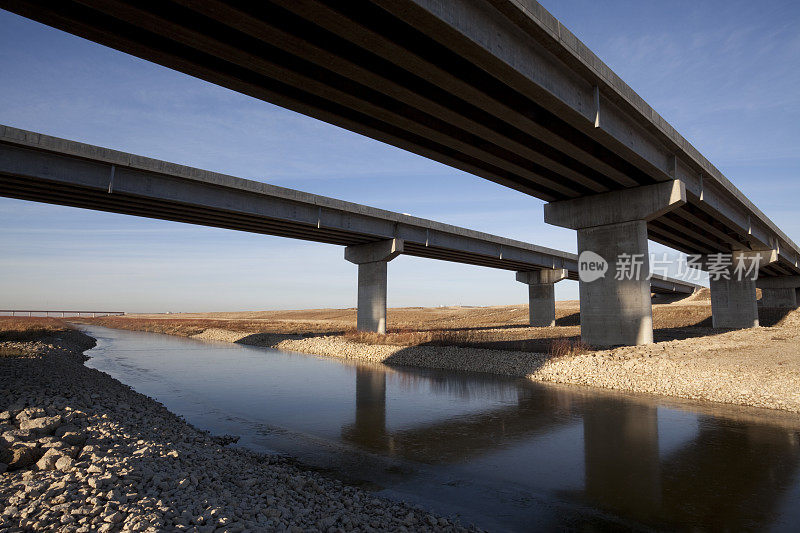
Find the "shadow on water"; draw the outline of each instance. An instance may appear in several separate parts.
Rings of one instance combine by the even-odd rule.
[[[666,399],[572,386],[550,386],[496,376],[368,365],[245,346],[214,344],[155,335],[91,328],[90,335],[104,337],[90,362],[204,428],[241,435],[244,445],[271,447],[299,457],[310,466],[352,475],[390,495],[423,503],[440,512],[458,511],[465,519],[494,530],[527,531],[532,529],[596,531],[617,530],[794,530],[800,516],[800,416],[772,411]],[[303,446],[314,451],[301,456],[298,451]]]

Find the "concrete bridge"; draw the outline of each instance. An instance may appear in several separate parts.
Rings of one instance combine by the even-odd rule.
[[[345,246],[345,259],[358,265],[358,329],[386,332],[387,263],[401,254],[515,271],[517,280],[529,285],[531,326],[554,326],[555,316],[554,283],[566,278],[577,279],[577,255],[450,225],[312,194],[57,138],[0,125],[0,195],[15,198],[286,237]],[[700,286],[688,282],[655,276],[651,281],[653,292],[690,294]]]
[[[697,150],[552,15],[533,0],[363,0],[354,2],[274,0],[248,4],[213,0],[152,2],[55,0],[0,0],[0,7],[106,45],[420,154],[546,201],[545,222],[577,230],[579,252],[592,250],[611,262],[621,254],[642,254],[647,272],[648,239],[690,254],[728,253],[759,262],[761,277],[779,278],[765,290],[781,289],[782,301],[800,284],[800,249]],[[620,280],[610,276],[580,285],[583,340],[596,345],[639,344],[653,341],[648,279]],[[711,282],[714,325],[741,328],[758,325],[754,280]]]

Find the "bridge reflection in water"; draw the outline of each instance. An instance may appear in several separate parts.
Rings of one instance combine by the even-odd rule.
[[[672,449],[659,444],[659,408],[651,399],[587,394],[585,400],[576,401],[576,389],[553,387],[520,388],[517,404],[392,431],[387,424],[387,374],[367,368],[356,368],[355,421],[342,429],[343,439],[362,448],[413,461],[435,464],[466,462],[577,422],[581,424],[584,455],[583,490],[560,490],[553,486],[562,499],[595,508],[619,518],[622,522],[658,528],[733,530],[769,528],[785,493],[795,484],[800,456],[800,425],[757,421],[760,412],[745,410],[744,419],[698,414],[695,432]],[[460,387],[468,395],[472,378],[449,376],[438,384],[442,387]]]

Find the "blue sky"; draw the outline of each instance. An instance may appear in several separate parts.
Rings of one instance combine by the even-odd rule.
[[[126,55],[0,10],[0,123],[428,218],[575,252],[575,233],[543,224],[542,201],[358,135]],[[795,2],[648,2],[544,1],[544,5],[620,75],[795,240],[800,240],[796,206],[800,191],[800,49],[800,5]],[[344,261],[339,247],[0,198],[0,307],[31,308],[93,307],[137,311],[187,311],[330,307],[353,307],[356,299],[356,267]],[[389,265],[389,305],[396,306],[525,304],[527,287],[514,281],[514,273],[400,256]],[[557,298],[577,298],[576,282],[557,283]],[[653,252],[667,250],[651,244]]]

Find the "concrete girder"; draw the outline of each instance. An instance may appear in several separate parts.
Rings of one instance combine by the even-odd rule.
[[[760,289],[794,288],[800,288],[800,275],[794,276],[759,277],[756,281],[756,287]]]
[[[743,235],[745,248],[778,247],[784,271],[800,272],[798,248],[706,159],[580,41],[535,1],[484,0],[375,0],[352,7],[347,3],[291,2],[284,0],[262,3],[262,10],[280,4],[300,18],[300,24],[278,28],[295,32],[292,39],[269,39],[253,30],[259,16],[223,19],[208,9],[205,16],[166,16],[180,10],[203,10],[207,3],[151,3],[146,6],[118,0],[98,4],[65,2],[44,4],[25,0],[5,1],[0,4],[18,13],[207,80],[359,132],[547,200],[557,194],[538,179],[552,180],[521,161],[509,141],[526,144],[506,131],[480,129],[465,110],[458,111],[443,104],[444,100],[460,100],[489,114],[496,124],[514,128],[610,178],[606,183],[590,179],[600,186],[628,186],[672,179],[684,180],[691,202],[728,226],[732,234]],[[339,36],[354,46],[337,49],[338,62],[316,57],[319,46],[302,46],[320,26],[332,33],[337,25]],[[432,80],[447,98],[436,97],[409,82],[408,73],[421,72],[421,80]],[[406,72],[401,76],[387,78],[386,59]],[[348,90],[342,81],[361,73],[357,91]],[[224,39],[223,25],[251,38]],[[400,108],[425,111],[409,124]],[[543,154],[547,158],[573,170],[562,157]],[[293,56],[274,68],[263,61]],[[465,72],[460,79],[442,74],[449,71]],[[478,150],[497,162],[472,157]],[[380,69],[375,68],[377,55],[385,59]],[[459,116],[458,125],[448,119],[455,111]],[[485,150],[492,143],[506,151]],[[532,177],[513,175],[512,167]],[[203,18],[204,24],[193,27],[191,21]],[[563,179],[577,186],[566,170]],[[276,54],[260,53],[270,45]],[[383,103],[375,99],[378,95],[391,97]],[[334,20],[325,9],[341,15]],[[358,68],[346,71],[345,63]],[[419,43],[412,51],[409,42]]]
[[[534,145],[540,145],[538,138],[547,137],[547,145],[563,152],[568,150],[571,141],[559,137],[538,122],[530,119],[509,101],[478,89],[454,74],[452,69],[443,67],[389,38],[382,32],[373,30],[366,24],[353,24],[357,14],[364,12],[361,5],[343,15],[341,4],[336,10],[321,4],[310,6],[305,3],[278,0],[282,7],[358,46],[364,48],[408,72],[419,74],[423,79],[449,94],[447,100],[453,101],[453,95],[460,95],[465,102],[470,102],[474,105],[473,112],[484,113],[489,117],[501,117],[519,131],[533,133]],[[572,154],[570,158],[589,168],[595,168],[608,180],[622,186],[635,186],[637,182],[590,151]],[[584,178],[577,181],[589,187],[597,186]],[[553,151],[543,147],[541,153],[546,156]],[[458,121],[468,118],[462,115]]]
[[[558,226],[573,229],[579,229],[635,221],[646,221],[654,219],[685,204],[686,200],[686,191],[682,182],[675,180],[674,181],[627,189],[545,204],[544,209],[545,222]]]
[[[716,270],[727,275],[735,274],[738,268],[744,272],[752,272],[777,262],[779,258],[777,250],[767,249],[762,250],[736,250],[729,252],[720,252],[712,254],[701,254],[696,262],[695,260],[690,266],[706,271]]]
[[[408,50],[400,48],[384,35],[363,26],[350,26],[349,31],[343,31],[347,18],[337,11],[321,4],[310,8],[306,3],[286,1],[279,2],[284,9],[291,11],[347,41],[364,47],[387,62],[403,68],[406,79],[399,81],[384,73],[370,70],[346,57],[332,53],[329,46],[323,47],[303,40],[274,24],[264,28],[272,21],[258,18],[221,2],[206,2],[194,4],[192,8],[216,18],[257,38],[278,46],[290,47],[321,66],[334,69],[350,78],[390,96],[455,124],[460,124],[465,130],[490,140],[499,146],[511,150],[596,192],[608,190],[602,183],[607,178],[587,165],[567,158],[531,136],[524,139],[490,126],[496,119],[478,106],[452,105],[453,97],[439,101],[428,95],[443,92],[448,85],[459,84],[460,79],[445,69],[440,69]],[[636,183],[620,175],[620,183],[627,185]],[[430,85],[427,93],[414,87],[424,84]],[[462,83],[464,91],[474,92],[474,88]],[[511,108],[496,102],[507,113],[513,112]],[[397,75],[400,69],[383,68]],[[447,82],[437,83],[442,76]],[[527,125],[520,126],[520,131],[526,130]]]

